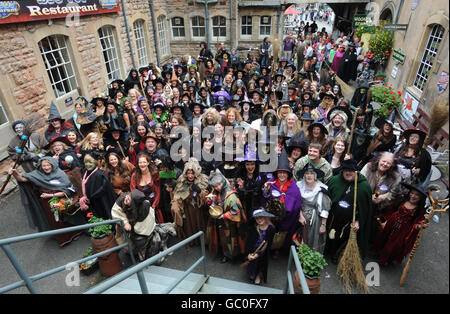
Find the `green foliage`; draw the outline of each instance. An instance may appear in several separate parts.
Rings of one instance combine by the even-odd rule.
[[[356,29],[355,33],[358,38],[361,39],[363,34],[367,33],[372,34],[373,34],[376,32],[376,28],[375,26],[367,25],[361,25]]]
[[[383,24],[376,27],[375,33],[369,42],[369,47],[370,51],[374,54],[374,61],[379,64],[384,65],[390,56],[393,49],[394,39],[394,33],[391,31],[383,29]]]
[[[382,85],[376,85],[371,88],[372,97],[371,100],[380,104],[381,108],[374,111],[375,117],[383,116],[387,116],[392,109],[401,107],[404,101],[401,97],[402,94],[401,91],[393,89],[391,85],[390,86]]]
[[[328,265],[325,259],[321,253],[316,251],[311,250],[306,244],[302,244],[297,248],[298,256],[302,266],[304,274],[309,277],[320,278],[320,274],[324,267]]]
[[[109,235],[112,231],[112,225],[110,224],[104,224],[106,225],[101,225],[89,228],[89,232],[93,238],[98,238]],[[105,221],[104,219],[95,217],[96,216],[91,216],[88,221],[90,223],[96,223]]]

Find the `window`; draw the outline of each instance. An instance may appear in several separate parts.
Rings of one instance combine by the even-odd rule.
[[[55,94],[56,98],[60,97],[76,89],[77,87],[77,82],[67,46],[66,37],[62,35],[52,35],[41,40],[38,44],[51,84]]]
[[[135,22],[134,21],[133,27],[134,25],[134,32],[136,40],[137,51],[138,55],[138,61],[140,66],[144,66],[148,65],[149,61],[148,60],[148,55],[147,48],[145,40],[144,21],[143,20],[139,20]]]
[[[102,51],[107,72],[108,80],[118,79],[122,77],[120,68],[118,55],[114,35],[114,31],[112,26],[104,26],[98,30]]]
[[[183,38],[185,37],[184,20],[182,17],[174,17],[171,19],[172,29],[172,34],[174,38]]]
[[[6,113],[2,103],[0,99],[0,126],[4,124],[9,122],[9,120]]]
[[[226,18],[222,16],[215,16],[213,17],[212,18],[212,23],[213,37],[226,37]]]
[[[263,36],[270,36],[271,34],[271,16],[261,16],[260,19],[260,35]]]
[[[242,16],[241,23],[241,35],[252,35],[252,17],[250,16]]]
[[[433,63],[437,53],[440,43],[442,40],[444,32],[444,29],[441,25],[437,24],[433,26],[433,27],[428,38],[427,44],[426,44],[423,56],[419,65],[415,80],[413,85],[421,91],[423,91],[426,83],[428,79],[429,74],[433,66]]]
[[[195,37],[205,37],[205,20],[203,17],[199,16],[196,16],[191,19],[192,29],[192,36]]]
[[[165,16],[162,15],[157,18],[158,31],[159,47],[160,45],[161,55],[163,56],[168,55],[168,49],[166,37],[165,17]]]

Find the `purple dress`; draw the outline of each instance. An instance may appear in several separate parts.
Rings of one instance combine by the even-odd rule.
[[[284,194],[281,191],[277,184],[272,184],[267,195],[264,190],[263,194],[266,200],[272,197],[283,199],[283,195],[284,197],[284,202],[286,210],[286,214],[283,220],[279,223],[277,232],[287,231],[287,233],[283,247],[284,248],[288,249],[292,242],[292,238],[296,230],[300,212],[302,204],[302,199],[300,191],[294,179],[290,179],[290,185]],[[288,181],[285,183],[286,185],[289,181]]]
[[[336,73],[338,73],[339,67],[342,59],[345,53],[345,51],[337,51],[333,59],[332,66],[332,70]]]

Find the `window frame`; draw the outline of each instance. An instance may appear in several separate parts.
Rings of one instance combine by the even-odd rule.
[[[119,56],[119,52],[115,35],[115,27],[111,25],[105,25],[96,30],[99,37],[101,49],[108,79],[110,81],[117,79],[122,78],[122,72],[119,60],[120,60]],[[108,64],[111,70],[111,64],[116,68],[109,72],[108,71]],[[104,44],[109,44],[108,48],[104,48]],[[105,55],[111,59],[106,60]],[[99,33],[102,32],[103,36]],[[109,31],[111,32],[106,35]]]
[[[160,15],[157,19],[157,20],[158,42],[161,54],[162,57],[170,55],[169,54],[169,50],[167,36],[167,31],[166,24],[165,22],[166,18],[164,15]]]
[[[191,35],[192,39],[197,40],[204,40],[206,37],[206,21],[204,17],[197,15],[196,16],[192,16],[190,19],[191,25],[190,30],[191,28]],[[194,32],[194,28],[199,30],[199,31],[201,34],[200,30],[203,29],[203,36],[195,36]],[[199,23],[201,18],[203,21],[203,25],[194,25],[194,19],[197,19]]]
[[[241,37],[246,38],[251,38],[253,34],[253,17],[249,15],[245,15],[241,16],[241,31],[240,33]],[[244,28],[248,29],[246,30],[250,29],[250,34],[244,34],[243,31]],[[246,18],[246,22],[244,25],[243,19]],[[248,18],[250,18],[250,23],[248,23]]]
[[[212,38],[220,40],[226,40],[227,36],[227,20],[225,16],[217,15],[212,17],[211,18],[211,34]],[[214,32],[218,30],[219,36],[215,36]],[[215,25],[215,22],[214,24],[215,18],[218,25]],[[225,33],[223,37],[222,35],[223,30]],[[224,23],[223,25],[221,24]]]
[[[43,38],[38,42],[38,47],[46,69],[52,89],[56,98],[61,98],[77,89],[78,83],[75,70],[73,66],[72,57],[69,50],[68,37],[60,34],[56,34],[54,35],[50,35]],[[48,51],[44,51],[43,40],[47,40],[49,47]],[[51,65],[52,61],[56,63],[52,64]],[[62,89],[58,88],[60,85]],[[49,59],[51,55],[52,59]]]
[[[170,19],[171,31],[171,38],[174,40],[182,40],[186,38],[185,22],[183,17],[177,16],[175,16]],[[181,19],[181,21],[182,25],[175,25],[174,22],[175,19]],[[178,35],[176,36],[174,32],[176,29],[178,32],[179,33],[182,29],[183,34],[182,36]]]
[[[272,30],[272,16],[264,15],[262,16],[260,16],[259,33],[260,38],[264,37],[271,36]],[[265,28],[269,28],[269,34],[262,33],[262,29],[263,27]],[[263,19],[265,18],[269,18],[269,20],[268,24],[263,24]]]
[[[133,30],[135,37],[137,51],[138,57],[138,62],[140,67],[147,66],[149,63],[149,55],[146,41],[145,22],[143,19],[137,19],[133,24]]]
[[[434,66],[434,61],[438,54],[441,42],[443,41],[445,33],[445,29],[442,25],[438,24],[434,24],[430,25],[430,29],[431,28],[427,38],[421,58],[417,66],[412,84],[413,87],[421,94],[425,91],[429,77],[430,73]]]
[[[10,121],[6,110],[0,97],[0,127],[1,127],[10,123]],[[2,122],[2,118],[6,119],[4,120],[6,121]]]

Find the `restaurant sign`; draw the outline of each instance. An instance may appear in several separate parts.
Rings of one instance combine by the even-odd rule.
[[[0,1],[0,24],[26,22],[40,20],[45,20],[63,18],[77,16],[93,15],[106,13],[117,12],[120,10],[119,4],[119,0],[24,0],[20,1]]]

